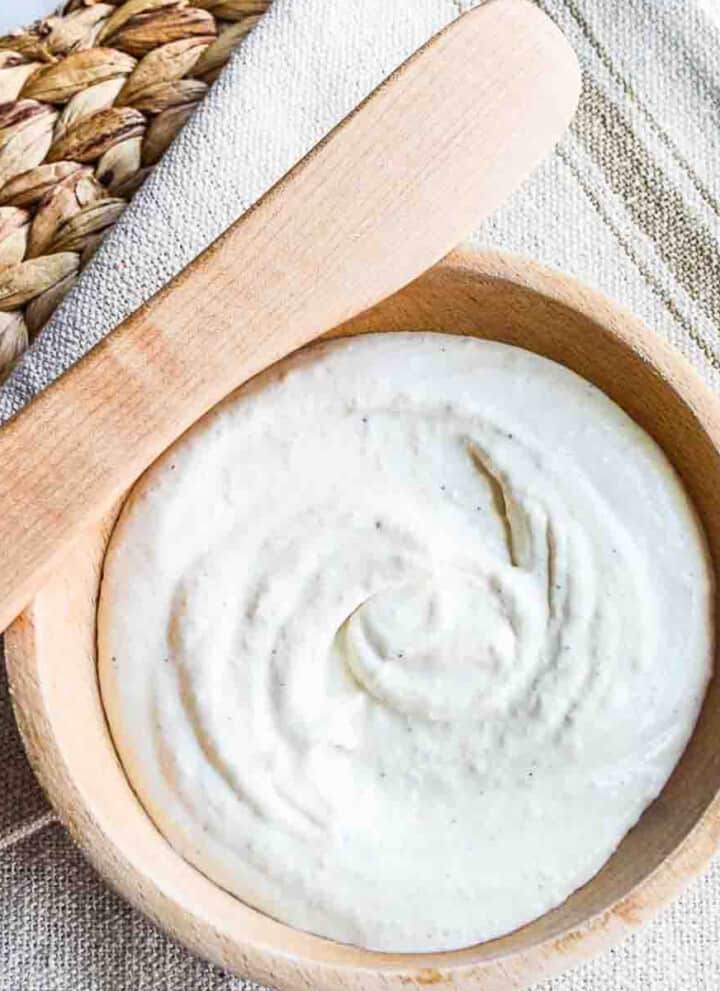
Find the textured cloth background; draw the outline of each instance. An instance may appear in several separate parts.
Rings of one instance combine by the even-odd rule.
[[[475,233],[474,243],[521,252],[576,275],[618,299],[681,350],[715,389],[720,385],[720,36],[709,18],[716,0],[538,0],[572,40],[586,70],[583,102],[572,130],[549,161],[504,210]],[[165,281],[254,200],[393,67],[464,6],[452,0],[277,0],[275,8],[240,52],[164,162],[138,196],[67,304],[0,394],[0,421],[13,413],[37,390]],[[110,892],[75,850],[33,781],[14,728],[4,675],[0,674],[0,990],[5,991],[166,991],[239,991],[244,984],[206,965],[172,943]],[[607,955],[538,987],[537,991],[712,991],[720,989],[720,860],[681,899],[644,930]]]
[[[6,33],[29,23],[36,19],[52,13],[57,8],[57,2],[52,0],[22,0],[22,11],[17,0],[0,0],[0,32]]]

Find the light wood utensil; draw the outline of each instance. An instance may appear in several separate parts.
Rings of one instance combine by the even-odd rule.
[[[443,256],[484,216],[497,207],[551,149],[570,120],[579,94],[579,71],[573,52],[552,22],[527,0],[493,0],[459,19],[414,56],[263,199],[149,303],[130,318],[0,432],[0,630],[18,614],[90,520],[98,520],[141,472],[185,429],[236,386],[277,359],[399,289]]]
[[[720,842],[720,684],[714,679],[690,745],[666,787],[600,873],[555,910],[505,937],[449,954],[379,954],[333,943],[284,926],[229,895],[181,858],[160,835],[134,795],[117,760],[103,712],[96,674],[96,606],[102,561],[114,513],[82,534],[59,569],[8,633],[6,642],[10,681],[22,736],[37,774],[71,832],[103,875],[129,900],[197,952],[238,973],[282,991],[400,991],[428,986],[459,991],[518,991],[617,941],[668,901],[708,861]],[[570,278],[543,269],[529,261],[488,254],[454,254],[393,297],[334,331],[333,335],[391,330],[437,330],[474,335],[521,346],[563,363],[599,386],[655,437],[678,470],[700,514],[716,568],[720,557],[720,413],[717,402],[682,358],[628,314]]]

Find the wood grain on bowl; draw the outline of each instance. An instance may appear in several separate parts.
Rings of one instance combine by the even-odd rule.
[[[101,524],[86,531],[7,636],[10,678],[19,725],[33,766],[65,824],[104,877],[133,904],[198,953],[231,970],[284,991],[352,989],[366,991],[435,985],[499,991],[521,988],[567,967],[616,941],[671,899],[707,862],[720,843],[720,690],[714,678],[692,741],[666,787],[600,873],[555,910],[508,936],[459,951],[433,954],[379,954],[333,943],[292,929],[254,911],[212,883],[177,855],[153,826],[131,790],[116,757],[102,709],[96,675],[95,612],[103,555],[116,511]],[[486,337],[525,347],[565,364],[603,389],[657,440],[679,472],[704,524],[716,572],[720,555],[720,405],[688,365],[661,340],[600,295],[530,262],[494,254],[455,253],[401,292],[335,331],[336,335],[395,330],[438,330]]]

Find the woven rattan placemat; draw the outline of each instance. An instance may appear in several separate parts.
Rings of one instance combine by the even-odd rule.
[[[268,0],[70,0],[58,15],[46,18],[31,27],[0,38],[0,382],[72,287],[80,271],[160,158],[233,51],[270,5]]]

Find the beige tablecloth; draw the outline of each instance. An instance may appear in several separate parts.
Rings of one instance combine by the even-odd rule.
[[[585,93],[574,127],[552,158],[504,210],[475,234],[476,243],[519,251],[574,274],[621,301],[684,352],[713,388],[720,387],[720,38],[707,12],[712,0],[538,0],[572,40],[585,68]],[[0,395],[0,421],[16,409],[194,253],[279,175],[398,60],[464,5],[453,0],[278,0],[277,8],[250,41],[134,205],[59,316]],[[77,852],[47,806],[24,759],[11,714],[4,674],[0,674],[0,991],[128,991],[238,989],[244,984],[189,956],[113,895]],[[720,988],[720,862],[644,930],[608,954],[542,986],[542,991],[712,991]],[[223,195],[210,201],[192,190],[193,168],[203,168]],[[220,141],[227,156],[216,158]]]

